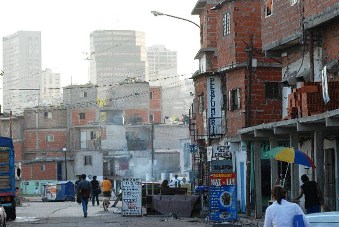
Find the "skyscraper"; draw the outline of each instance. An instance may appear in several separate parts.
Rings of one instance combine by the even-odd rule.
[[[3,104],[4,106],[3,111],[8,113],[11,109],[15,114],[22,113],[24,108],[38,105],[39,93],[39,75],[41,71],[41,31],[18,31],[18,32],[3,38],[3,69],[4,73],[3,78]]]
[[[50,69],[47,68],[41,72],[40,77],[40,98],[39,105],[55,105],[59,104],[62,100],[61,91],[60,77],[60,73],[55,73]]]
[[[90,36],[90,82],[99,86],[99,87],[121,83],[128,78],[134,78],[141,81],[147,81],[148,70],[147,63],[147,55],[145,45],[145,34],[141,32],[129,30],[99,30],[91,33]]]
[[[151,85],[160,86],[162,81],[163,82],[170,79],[170,78],[174,78],[173,81],[177,80],[176,75],[177,77],[177,52],[166,49],[164,45],[154,45],[147,48],[147,57],[149,69],[149,81]]]

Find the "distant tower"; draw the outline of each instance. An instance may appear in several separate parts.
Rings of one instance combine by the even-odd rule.
[[[39,75],[41,71],[41,31],[20,31],[16,33],[3,38],[3,69],[4,73],[3,78],[3,97],[4,112],[9,112],[11,109],[15,114],[22,113],[25,107],[31,107],[37,105],[39,94]]]
[[[41,72],[40,77],[40,105],[55,105],[59,104],[62,100],[61,91],[60,77],[60,73],[53,73],[51,69],[46,68],[46,69]]]
[[[162,81],[163,82],[169,79],[169,78],[173,78],[174,82],[176,80],[177,72],[177,52],[166,49],[164,45],[154,45],[147,48],[147,57],[149,69],[149,81],[151,85],[156,86],[160,86]]]
[[[145,34],[141,32],[129,30],[100,30],[90,33],[90,82],[97,85],[102,86],[112,85],[123,82],[126,78],[134,78],[143,81],[147,81],[148,70],[147,63],[147,58],[145,44]]]

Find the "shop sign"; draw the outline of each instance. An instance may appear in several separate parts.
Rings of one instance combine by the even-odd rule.
[[[236,185],[236,173],[211,173],[210,178],[210,186],[223,186],[232,185]]]

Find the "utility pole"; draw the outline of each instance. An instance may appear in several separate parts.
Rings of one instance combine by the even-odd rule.
[[[253,71],[253,67],[252,63],[253,57],[253,34],[251,34],[250,39],[250,43],[248,47],[246,48],[245,52],[247,52],[248,60],[247,59],[248,63],[247,65],[248,71],[247,81],[246,98],[247,102],[246,103],[246,114],[245,123],[246,127],[250,127],[251,123],[251,83]],[[250,141],[247,141],[246,156],[246,209],[246,214],[249,218],[251,216],[250,195],[250,186],[251,164],[251,145]]]
[[[151,128],[151,171],[152,183],[154,179],[154,124],[152,121]]]
[[[10,115],[9,128],[10,137],[12,140],[12,111],[10,111]]]

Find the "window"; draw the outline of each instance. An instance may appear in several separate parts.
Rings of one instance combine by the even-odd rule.
[[[79,113],[79,119],[85,119],[85,113]]]
[[[265,82],[265,98],[268,99],[281,99],[282,97],[281,91],[281,87],[279,82]]]
[[[47,134],[45,137],[46,142],[53,142],[54,140],[54,134]]]
[[[150,92],[149,95],[150,95],[150,99],[153,99],[153,92]]]
[[[298,0],[290,0],[290,2],[291,6],[296,5],[294,4],[298,3]]]
[[[204,96],[203,95],[199,95],[198,99],[199,97],[199,112],[200,114],[203,113],[204,109]]]
[[[230,89],[228,96],[229,111],[233,111],[239,109],[240,109],[241,100],[240,97],[240,88],[235,89],[231,90]]]
[[[92,165],[92,156],[88,155],[84,156],[84,165]]]
[[[97,138],[96,133],[95,131],[91,131],[90,134],[90,139],[93,140]]]
[[[52,112],[44,112],[44,118],[47,119],[51,119],[52,117]]]
[[[45,165],[43,163],[40,167],[41,172],[42,171],[45,171],[46,169]],[[39,184],[38,181],[37,183]],[[37,184],[37,186],[38,186],[38,185]]]
[[[87,97],[87,92],[80,92],[80,97],[85,98]]]
[[[152,122],[154,121],[154,116],[155,115],[151,114],[149,116],[149,121]]]
[[[266,3],[266,10],[265,8],[266,13],[265,11],[266,15],[265,16],[267,17],[272,15],[273,5],[273,0],[267,0]]]
[[[223,26],[223,35],[224,37],[230,34],[230,14],[231,13],[227,12],[223,14],[223,22],[222,20]]]

